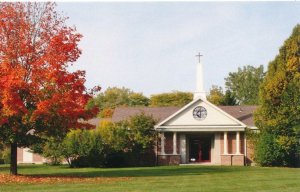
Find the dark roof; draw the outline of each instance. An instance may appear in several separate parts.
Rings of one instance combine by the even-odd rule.
[[[246,125],[251,127],[255,126],[254,123],[253,115],[255,110],[259,107],[257,106],[217,106],[224,111],[237,119],[242,122]]]
[[[142,113],[153,116],[153,118],[159,122],[163,121],[165,119],[170,116],[177,111],[181,109],[181,107],[119,107],[114,110],[114,112],[112,118],[112,122],[116,122],[128,119],[129,117]],[[217,106],[221,109],[227,113],[234,117],[248,126],[254,126],[253,114],[257,107],[258,106]]]

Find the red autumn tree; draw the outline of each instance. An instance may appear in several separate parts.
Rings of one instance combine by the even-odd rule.
[[[0,138],[5,142],[11,146],[11,174],[17,174],[17,147],[25,147],[36,141],[36,139],[46,135],[56,135],[67,132],[71,128],[87,127],[87,124],[80,123],[79,119],[88,119],[95,115],[97,111],[93,109],[86,109],[85,106],[93,94],[84,87],[85,77],[85,71],[68,72],[67,68],[71,65],[80,57],[81,50],[77,47],[82,35],[76,32],[75,28],[66,26],[65,22],[67,18],[61,16],[56,12],[54,3],[31,3],[0,3],[0,117]]]

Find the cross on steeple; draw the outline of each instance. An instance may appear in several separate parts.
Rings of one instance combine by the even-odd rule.
[[[199,62],[200,64],[200,60],[201,56],[204,56],[200,54],[200,51],[197,56],[196,54],[196,57],[199,57]]]

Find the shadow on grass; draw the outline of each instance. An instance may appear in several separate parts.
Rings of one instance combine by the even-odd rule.
[[[156,176],[160,177],[167,176],[186,176],[193,175],[214,174],[218,174],[232,172],[242,172],[247,170],[246,168],[238,167],[207,166],[171,166],[149,167],[144,167],[122,168],[70,168],[67,166],[34,165],[33,165],[19,165],[18,167],[19,173],[25,176],[34,177],[84,177],[88,178],[93,177],[151,177]],[[9,173],[9,166],[0,166],[0,173]]]
[[[151,177],[156,176],[160,177],[167,176],[183,176],[196,175],[211,174],[215,174],[226,173],[236,171],[235,169],[226,167],[217,167],[197,166],[193,166],[183,167],[175,166],[169,167],[154,167],[132,168],[109,168],[89,169],[87,170],[83,169],[79,169],[65,168],[66,172],[45,173],[41,174],[35,174],[31,176],[42,176],[49,177],[53,176],[58,177],[56,176],[67,177],[65,176],[72,177]]]

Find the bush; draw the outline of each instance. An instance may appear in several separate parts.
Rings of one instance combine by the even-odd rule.
[[[147,166],[155,164],[155,155],[153,150],[154,143],[156,139],[156,134],[154,130],[155,121],[150,117],[143,114],[131,117],[128,121],[123,121],[118,123],[104,122],[95,130],[71,130],[62,141],[57,138],[47,138],[48,141],[42,144],[35,146],[35,151],[39,151],[44,156],[51,159],[54,164],[58,164],[63,156],[71,167],[114,167],[137,166]]]
[[[67,135],[62,144],[62,150],[63,154],[68,161],[71,167],[101,167],[104,165],[104,161],[103,144],[100,134],[93,130],[74,130],[67,134]]]
[[[279,136],[272,133],[271,133],[263,132],[265,133],[261,133],[256,146],[255,151],[255,161],[261,165],[262,166],[294,166],[296,163],[296,156],[295,158],[296,151],[296,139],[292,137],[283,136]]]
[[[151,116],[147,116],[143,113],[132,117],[128,120],[119,122],[118,123],[104,122],[98,127],[98,130],[103,139],[105,149],[106,153],[105,158],[105,166],[110,167],[138,166],[150,166],[155,164],[154,144],[156,140],[156,133],[154,130],[155,120]]]

